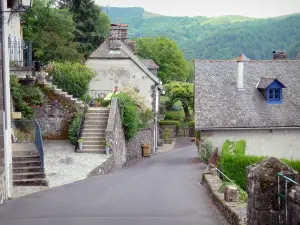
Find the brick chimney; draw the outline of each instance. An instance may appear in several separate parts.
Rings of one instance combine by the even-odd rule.
[[[116,50],[120,49],[121,42],[127,44],[128,36],[128,25],[126,24],[111,24],[109,36],[109,45],[110,49],[115,50]]]
[[[273,60],[287,60],[288,58],[288,56],[287,52],[286,52],[282,50],[276,50],[278,51],[273,51]]]
[[[300,60],[300,53],[296,56],[296,60]]]

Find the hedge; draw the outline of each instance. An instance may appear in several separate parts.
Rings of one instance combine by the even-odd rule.
[[[179,121],[167,120],[163,120],[159,122],[159,125],[175,125],[178,129],[179,125]]]
[[[231,179],[244,190],[246,190],[246,168],[251,165],[256,163],[262,160],[267,157],[261,156],[247,156],[235,155],[223,154],[221,160],[222,170],[224,174],[228,176]],[[299,172],[300,172],[300,160],[293,160],[281,159],[282,161],[293,168]]]
[[[188,124],[189,127],[191,128],[195,128],[195,121],[190,121]]]

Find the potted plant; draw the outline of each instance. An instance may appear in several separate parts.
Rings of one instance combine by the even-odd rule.
[[[79,149],[82,150],[83,150],[83,144],[84,140],[80,138],[78,141],[79,145]]]
[[[111,144],[108,142],[107,141],[105,147],[106,155],[109,155],[110,151]]]

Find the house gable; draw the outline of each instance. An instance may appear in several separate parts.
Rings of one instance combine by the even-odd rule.
[[[291,127],[300,127],[300,119],[299,115],[300,105],[300,94],[299,90],[300,80],[300,61],[295,60],[265,61],[251,61],[243,62],[243,90],[237,89],[238,72],[238,62],[226,60],[217,60],[213,61],[205,60],[195,60],[195,114],[196,128],[201,130],[232,129],[261,129]],[[282,104],[269,104],[264,95],[258,89],[258,81],[263,77],[269,77],[270,81],[264,86],[259,86],[262,88],[281,87],[282,100]],[[287,87],[285,89],[282,85]]]

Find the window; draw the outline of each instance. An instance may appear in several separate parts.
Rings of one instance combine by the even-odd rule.
[[[279,88],[269,88],[268,91],[268,102],[271,103],[281,103],[282,101],[281,89]]]

